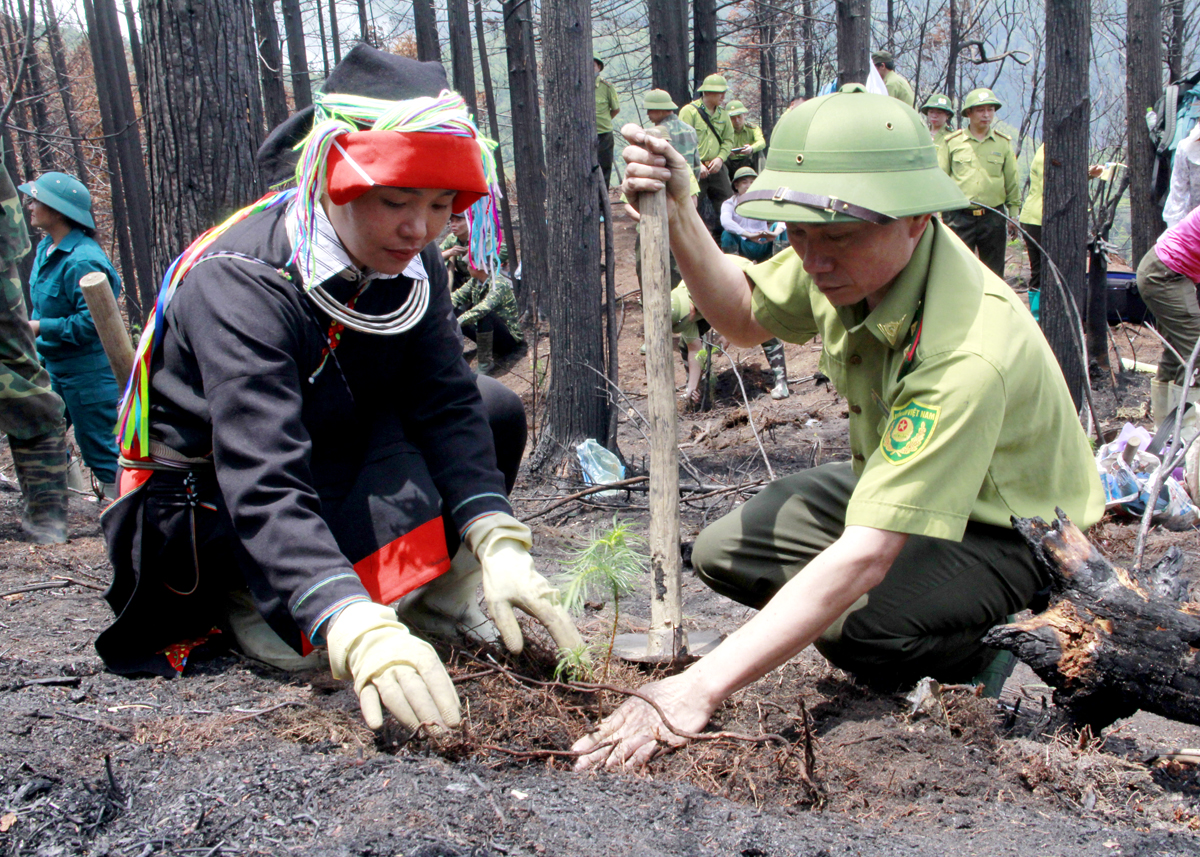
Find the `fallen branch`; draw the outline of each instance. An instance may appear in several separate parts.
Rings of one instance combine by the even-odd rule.
[[[54,580],[31,584],[19,587],[0,593],[0,598],[2,598],[17,594],[35,591],[64,588],[72,584],[64,580],[57,579]]]
[[[648,476],[642,475],[612,483],[598,484],[555,501],[545,508],[535,513],[525,516],[522,520],[527,521],[544,515],[570,502],[600,491],[618,489],[648,481]]]

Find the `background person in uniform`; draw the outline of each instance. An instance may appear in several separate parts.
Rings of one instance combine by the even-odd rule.
[[[706,77],[698,90],[701,96],[679,110],[679,119],[696,130],[698,142],[698,153],[702,166],[698,176],[701,196],[709,199],[713,212],[710,230],[715,238],[720,236],[719,213],[723,202],[732,195],[731,176],[725,166],[733,147],[734,131],[727,112],[722,105],[728,88],[727,80],[721,74],[711,74]]]
[[[953,116],[953,107],[948,97],[941,93],[933,93],[921,107],[920,112],[925,116],[934,144],[940,147],[951,130],[949,123]]]
[[[52,390],[49,374],[38,360],[35,343],[16,265],[30,250],[29,236],[16,191],[5,168],[0,164],[0,349],[0,431],[7,435],[24,504],[21,526],[25,537],[38,544],[61,544],[67,541],[67,473],[68,457],[65,442],[65,408],[61,397]]]
[[[490,274],[485,270],[471,268],[468,280],[452,293],[451,301],[464,335],[477,343],[476,368],[480,375],[489,375],[495,367],[494,358],[506,357],[523,345],[523,333],[520,328],[518,311],[511,281],[500,270]]]
[[[945,213],[946,222],[970,249],[977,251],[980,259],[1000,277],[1004,276],[1006,242],[1008,231],[1004,216],[981,206],[1002,210],[1006,208],[1008,215],[1015,219],[1018,215],[1020,196],[1016,159],[1008,136],[995,129],[995,114],[1002,104],[990,89],[980,88],[971,91],[964,100],[962,113],[968,120],[968,126],[946,135],[940,158],[944,171],[955,180],[962,193],[975,205],[966,209]]]
[[[908,80],[895,71],[895,61],[891,52],[886,50],[880,50],[872,53],[872,62],[883,81],[890,96],[911,107],[915,106],[915,96],[911,85]]]
[[[851,462],[826,464],[780,479],[699,535],[692,557],[698,577],[716,590],[761,612],[682,674],[641,687],[677,729],[699,732],[726,697],[788,661],[812,642],[835,665],[876,686],[894,688],[929,676],[953,683],[987,674],[998,654],[981,643],[986,630],[1024,607],[1049,581],[1009,522],[1012,515],[1050,517],[1059,505],[1083,528],[1100,519],[1105,502],[1090,449],[1055,357],[1022,302],[931,215],[969,204],[940,168],[926,126],[914,109],[853,84],[785,114],[773,134],[766,168],[738,207],[745,216],[786,222],[791,249],[744,272],[713,244],[687,202],[686,166],[668,147],[628,126],[626,190],[631,199],[666,185],[671,240],[693,299],[709,321],[735,344],[751,345],[774,333],[797,343],[821,336],[822,361],[850,409]],[[640,765],[664,747],[683,744],[645,700],[628,701],[576,744],[578,767]]]
[[[75,177],[59,172],[49,172],[17,189],[27,195],[32,225],[46,233],[38,245],[30,276],[31,326],[54,389],[64,401],[84,461],[91,470],[106,497],[115,499],[118,451],[114,433],[119,398],[127,378],[118,385],[79,285],[81,277],[96,271],[106,275],[115,297],[120,294],[121,282],[117,272],[93,236],[95,226],[88,189]]]
[[[277,126],[257,153],[264,175],[275,184],[292,174],[296,187],[268,195],[196,241],[164,285],[154,323],[143,338],[137,365],[149,367],[149,386],[132,388],[122,422],[123,493],[103,521],[115,578],[107,596],[116,618],[97,640],[97,650],[114,673],[175,675],[182,648],[210,635],[213,625],[232,633],[246,654],[285,668],[314,667],[312,647],[325,642],[333,676],[352,680],[367,725],[379,728],[385,707],[408,728],[450,729],[459,723],[458,696],[434,648],[411,632],[499,639],[516,653],[525,645],[514,607],[538,619],[563,649],[583,645],[556,592],[533,567],[530,530],[512,517],[508,498],[525,443],[525,416],[519,397],[491,379],[469,373],[436,243],[453,209],[491,218],[498,188],[491,152],[438,63],[421,63],[358,44],[330,74],[314,104]],[[485,619],[476,599],[480,581],[495,627]]]
[[[468,248],[470,237],[465,213],[451,214],[449,222],[449,231],[440,245],[441,255],[446,264],[451,277],[451,291],[456,290],[463,286],[471,276],[471,269],[468,263]],[[501,243],[499,249],[499,257],[502,264],[507,262],[508,253],[506,243]]]
[[[614,154],[613,121],[620,111],[618,94],[614,86],[599,75],[604,67],[604,62],[598,56],[594,57],[595,79],[595,94],[598,160],[606,188],[610,185]]]
[[[733,145],[727,167],[732,178],[743,167],[758,169],[766,144],[761,128],[747,119],[748,111],[740,100],[734,100],[728,104],[728,113],[734,129]]]

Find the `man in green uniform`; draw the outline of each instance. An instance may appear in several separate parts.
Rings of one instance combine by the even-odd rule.
[[[1007,231],[1004,216],[981,206],[997,209],[1006,208],[1010,217],[1016,218],[1021,201],[1016,161],[1009,136],[994,129],[995,113],[1003,105],[990,89],[980,88],[971,91],[964,100],[962,113],[968,120],[969,126],[947,134],[939,159],[945,172],[953,178],[972,206],[962,211],[946,212],[946,222],[972,250],[976,250],[981,260],[1003,279]]]
[[[740,100],[733,100],[728,106],[728,112],[734,131],[733,146],[727,166],[730,176],[735,175],[741,168],[748,167],[758,171],[762,154],[767,146],[761,128],[757,125],[748,121],[746,117],[748,111]]]
[[[598,56],[594,56],[596,120],[599,164],[604,178],[604,187],[609,187],[613,164],[614,141],[613,136],[613,120],[619,113],[619,101],[616,89],[612,84],[599,76],[605,65]]]
[[[703,167],[698,176],[701,195],[710,201],[714,212],[713,222],[708,225],[710,230],[718,239],[720,234],[719,213],[723,202],[733,194],[731,173],[725,168],[733,147],[734,129],[728,113],[722,105],[728,88],[727,80],[720,73],[706,76],[698,91],[701,97],[683,107],[679,112],[679,119],[695,129],[698,140],[698,153]]]
[[[952,130],[949,126],[950,120],[953,116],[953,109],[951,101],[944,93],[933,93],[921,107],[920,112],[925,116],[934,143],[940,149],[943,145],[945,139]]]
[[[964,681],[988,672],[997,654],[980,642],[989,628],[1028,605],[1048,580],[1010,524],[1010,515],[1052,518],[1058,505],[1083,529],[1100,518],[1105,501],[1089,447],[1055,357],[1023,304],[931,215],[969,204],[940,168],[926,125],[912,108],[852,84],[785,114],[775,128],[765,170],[739,204],[742,216],[787,223],[790,249],[744,272],[716,248],[686,201],[686,166],[669,148],[629,127],[625,189],[630,197],[666,186],[671,242],[697,308],[734,345],[749,346],[773,335],[798,343],[821,337],[821,367],[848,402],[850,461],[829,463],[775,481],[739,509],[705,529],[695,544],[693,563],[701,580],[761,612],[687,671],[640,689],[659,709],[639,699],[626,703],[576,744],[580,768],[598,764],[639,766],[664,747],[686,743],[664,725],[660,710],[676,729],[699,732],[724,699],[814,643],[832,663],[875,685],[894,688],[928,675],[943,681]]]
[[[872,61],[887,89],[889,96],[901,101],[910,107],[915,106],[915,96],[911,85],[908,80],[895,71],[895,61],[891,51],[881,50],[872,53]]]
[[[15,468],[25,501],[22,529],[31,541],[46,544],[60,544],[66,542],[67,484],[68,458],[65,443],[65,410],[63,400],[52,391],[49,375],[37,358],[34,339],[15,263],[30,251],[30,241],[16,191],[6,170],[0,165],[0,344],[0,430],[8,436]]]

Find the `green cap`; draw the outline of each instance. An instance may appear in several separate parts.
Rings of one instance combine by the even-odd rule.
[[[872,53],[871,58],[873,64],[885,64],[891,66],[894,62],[894,56],[889,50],[879,50]]]
[[[660,89],[652,89],[643,96],[643,109],[648,110],[674,110],[679,109],[672,99],[667,91]]]
[[[736,182],[744,178],[757,178],[758,174],[752,167],[745,166],[738,169],[733,176],[733,181]]]
[[[698,89],[699,92],[712,92],[723,93],[728,90],[728,84],[726,78],[720,74],[710,74],[704,80],[702,84]]]
[[[594,54],[593,58],[595,63],[599,65],[601,71],[605,67],[605,63],[599,56]]]
[[[91,211],[91,196],[85,185],[76,177],[60,172],[47,172],[38,177],[34,182],[19,185],[18,190],[37,200],[75,222],[87,228],[94,229],[95,224]]]
[[[749,112],[740,100],[733,100],[727,104],[727,111],[729,116],[734,116],[747,114]]]
[[[971,91],[964,100],[962,107],[962,115],[966,116],[968,111],[977,106],[992,105],[999,109],[1003,107],[1002,103],[996,96],[993,91],[987,88],[978,88]]]
[[[921,116],[896,98],[867,92],[861,84],[847,84],[840,92],[809,100],[781,116],[771,137],[765,168],[736,209],[743,217],[768,221],[822,223],[872,220],[871,214],[886,219],[966,208],[970,204],[955,182],[938,166],[937,149]],[[805,201],[784,198],[790,193],[807,197]],[[763,198],[746,199],[764,191]]]
[[[947,95],[940,93],[933,93],[919,109],[921,113],[927,115],[930,109],[940,109],[952,115],[954,112],[952,103]]]

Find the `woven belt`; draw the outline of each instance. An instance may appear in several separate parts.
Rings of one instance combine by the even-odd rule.
[[[744,201],[765,200],[791,203],[814,209],[843,214],[862,220],[878,224],[886,224],[895,221],[893,217],[834,197],[817,195],[800,192],[781,187],[774,191],[767,190],[753,191],[742,195],[739,199],[739,204]]]

